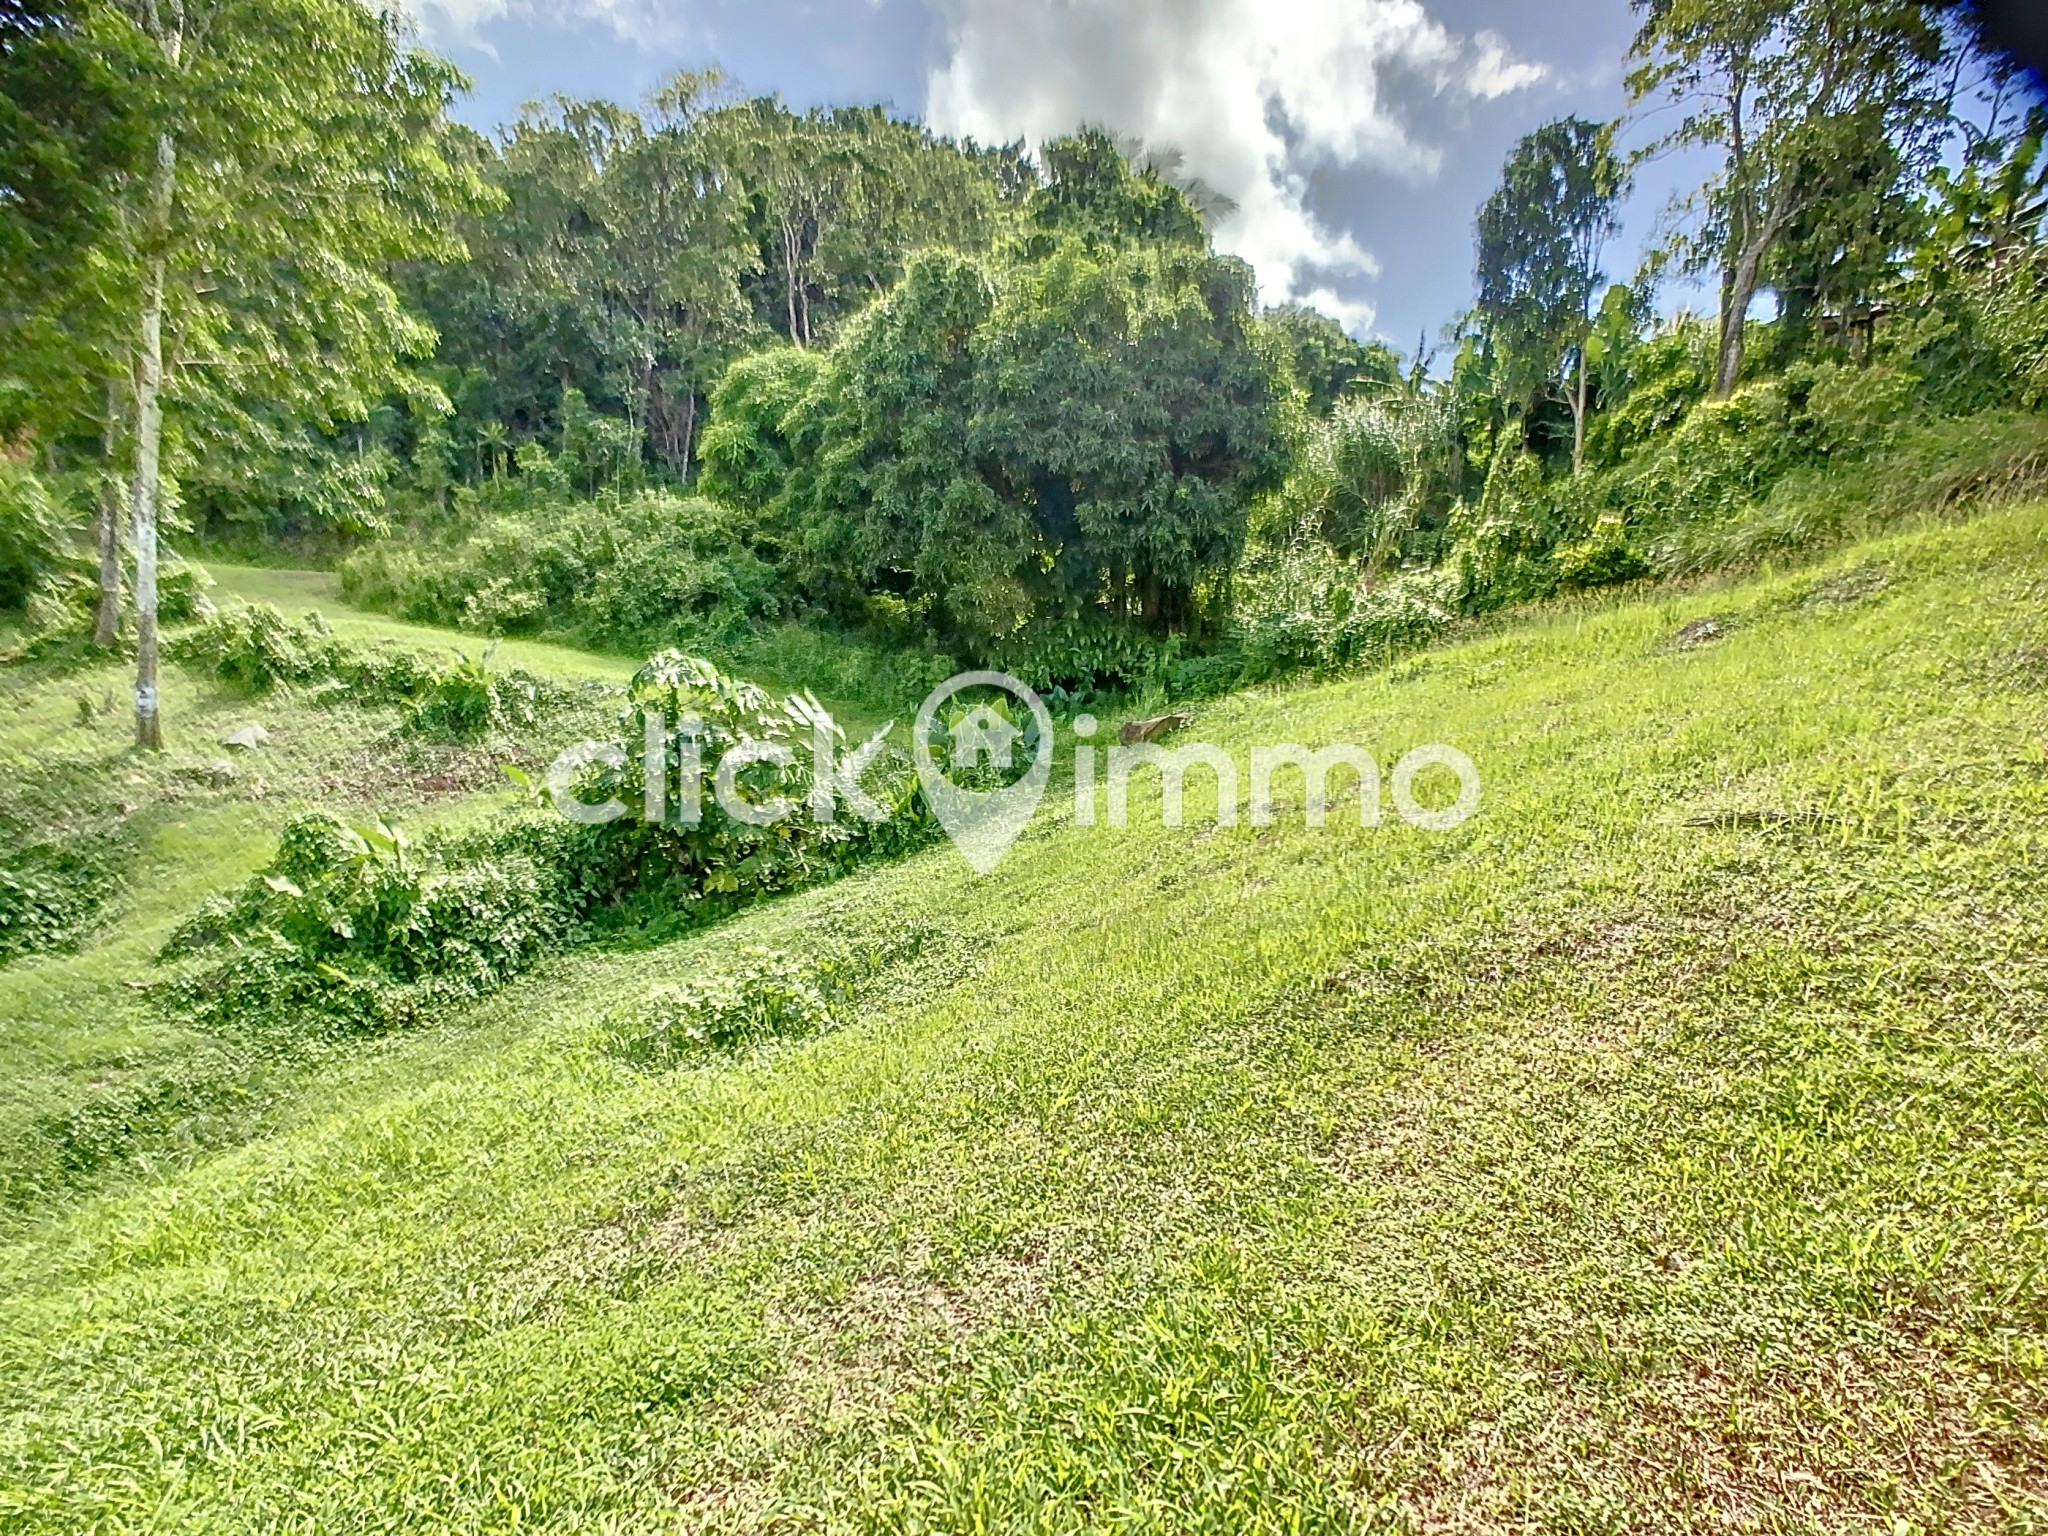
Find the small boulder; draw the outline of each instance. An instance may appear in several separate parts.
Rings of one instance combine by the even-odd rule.
[[[1182,711],[1150,719],[1126,722],[1120,730],[1120,742],[1124,745],[1153,742],[1192,723],[1192,714]]]
[[[221,737],[221,746],[244,751],[253,751],[265,745],[270,737],[267,730],[258,723],[250,722]]]

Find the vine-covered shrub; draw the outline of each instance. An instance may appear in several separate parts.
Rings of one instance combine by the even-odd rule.
[[[1621,515],[1609,513],[1599,517],[1587,538],[1557,548],[1553,557],[1560,586],[1566,590],[1581,590],[1619,584],[1649,576],[1654,570],[1649,558],[1635,545]]]
[[[21,842],[0,851],[0,965],[22,956],[57,950],[76,942],[116,886],[115,868],[104,846],[73,840]]]
[[[843,732],[809,693],[777,701],[753,684],[730,677],[704,658],[667,651],[651,659],[632,679],[619,727],[623,753],[617,766],[592,765],[575,787],[578,797],[593,804],[617,800],[639,812],[590,829],[613,870],[613,897],[639,899],[660,910],[689,912],[708,902],[710,910],[834,877],[866,861],[919,847],[931,837],[933,824],[910,762],[898,749],[880,748],[860,782],[887,819],[872,823],[837,799],[828,820],[812,805],[814,737],[822,730],[836,754],[848,745]],[[657,717],[672,734],[665,749],[678,767],[688,751],[703,765],[704,781],[687,809],[680,785],[656,821],[644,817],[648,718]],[[709,781],[715,767],[738,748],[784,748],[787,763],[757,761],[736,773],[735,788],[752,805],[784,800],[790,811],[773,825],[761,826],[733,818],[719,803]]]
[[[251,694],[265,693],[280,685],[305,686],[335,680],[347,662],[346,652],[317,614],[309,614],[304,624],[294,624],[268,604],[247,604],[220,611],[195,628],[170,640],[164,649],[171,659],[207,674],[220,683]]]
[[[694,1049],[737,1046],[816,1032],[834,1024],[836,1010],[852,998],[852,981],[831,963],[805,964],[786,955],[758,947],[742,951],[731,966],[658,991],[616,1010],[607,1021],[607,1033],[618,1053],[640,1064],[655,1065]]]
[[[1357,562],[1344,559],[1321,540],[1311,536],[1280,550],[1265,552],[1239,577],[1231,633],[1246,677],[1272,677],[1297,669],[1314,670],[1381,660],[1432,641],[1453,623],[1459,613],[1455,577],[1445,571],[1416,570],[1375,577]],[[1183,667],[1169,670],[1169,678],[1191,671]]]

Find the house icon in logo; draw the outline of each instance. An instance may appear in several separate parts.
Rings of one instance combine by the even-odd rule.
[[[984,764],[1006,771],[1011,767],[1013,750],[1021,732],[992,707],[985,704],[972,709],[951,733],[951,763],[955,771],[968,771]]]

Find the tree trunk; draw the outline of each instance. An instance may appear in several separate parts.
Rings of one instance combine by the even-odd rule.
[[[1729,398],[1739,383],[1744,354],[1746,317],[1757,288],[1759,271],[1767,242],[1757,241],[1743,249],[1727,279],[1713,399],[1722,400]]]
[[[789,331],[793,343],[801,347],[806,343],[799,324],[798,303],[798,260],[797,251],[799,235],[786,218],[783,222],[783,234],[785,254],[786,286]]]
[[[1588,376],[1586,356],[1587,338],[1582,337],[1578,349],[1577,384],[1571,398],[1574,421],[1573,476],[1583,473],[1588,403]]]
[[[137,743],[148,750],[162,749],[158,694],[157,580],[157,528],[162,422],[162,331],[166,262],[162,241],[167,237],[175,179],[175,146],[169,134],[160,135],[150,197],[157,216],[157,247],[148,260],[143,293],[140,343],[136,363],[136,459],[131,494],[133,540],[136,564],[135,595],[137,658],[135,713]]]
[[[96,519],[100,595],[93,643],[102,649],[114,646],[119,638],[121,619],[122,578],[121,561],[121,521],[127,489],[116,467],[118,443],[118,387],[110,381],[107,391],[107,411],[103,431],[103,454],[106,462],[99,490]]]

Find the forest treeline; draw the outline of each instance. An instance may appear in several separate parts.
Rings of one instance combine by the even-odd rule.
[[[876,106],[797,111],[706,72],[678,75],[640,105],[554,99],[486,137],[450,117],[464,82],[388,12],[348,0],[26,0],[0,14],[0,591],[26,631],[136,648],[140,739],[155,742],[155,628],[198,602],[195,582],[157,541],[330,550],[359,602],[490,633],[548,630],[617,649],[715,644],[783,620],[831,627],[949,662],[998,664],[1071,693],[1158,679],[1184,690],[1385,653],[1487,609],[1592,587],[1757,560],[1900,517],[2048,484],[2047,116],[2024,75],[1981,42],[1968,9],[1911,0],[1640,0],[1630,79],[1636,119],[1544,123],[1516,144],[1475,223],[1476,302],[1433,355],[1403,358],[1302,307],[1260,305],[1252,272],[1213,242],[1231,207],[1160,147],[1085,128],[1034,149],[953,141]],[[1720,168],[1650,251],[1612,249],[1638,157],[1680,142],[1713,149]],[[1717,316],[1663,313],[1660,287],[1681,276],[1716,286]]]

